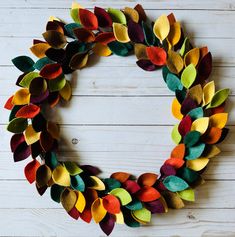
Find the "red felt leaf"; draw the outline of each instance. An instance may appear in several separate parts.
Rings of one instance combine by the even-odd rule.
[[[170,165],[177,169],[178,169],[183,166],[183,165],[185,162],[183,159],[179,158],[170,158],[166,160],[164,164]]]
[[[188,115],[186,115],[181,121],[178,127],[178,130],[181,135],[182,136],[184,137],[191,129],[192,121],[191,117]]]
[[[105,32],[98,34],[95,39],[95,41],[96,41],[105,45],[106,45],[111,42],[116,40],[113,32]]]
[[[137,194],[138,199],[143,202],[148,202],[153,201],[161,197],[161,195],[155,188],[147,186],[145,186],[141,188]]]
[[[34,182],[36,179],[36,172],[39,167],[40,167],[40,163],[35,159],[34,160],[28,163],[25,167],[24,171],[26,179],[28,180],[30,184]]]
[[[158,66],[161,66],[165,65],[167,57],[167,53],[166,52],[163,48],[151,46],[152,47],[147,47],[146,50],[147,55],[150,61],[154,64]]]
[[[111,27],[112,25],[112,20],[110,16],[106,11],[105,9],[99,7],[95,7],[94,9],[94,13],[96,16],[98,20],[98,25],[101,27]]]
[[[32,104],[28,105],[26,105],[19,109],[16,114],[15,116],[19,118],[34,118],[38,113],[39,115],[40,109],[40,107],[36,105]]]
[[[104,197],[103,198],[103,205],[106,210],[110,213],[112,214],[116,214],[120,212],[120,201],[113,195],[110,194]]]
[[[89,43],[93,42],[95,40],[95,36],[93,32],[87,29],[83,28],[76,28],[75,30],[74,28],[74,33],[76,37],[76,38],[82,42]]]
[[[5,109],[12,110],[12,108],[15,106],[12,104],[12,100],[14,96],[14,95],[10,97],[7,101],[4,106]]]
[[[128,180],[123,183],[123,188],[127,190],[129,193],[133,194],[140,190],[140,187],[138,183],[132,180]]]
[[[73,207],[68,213],[70,216],[76,220],[78,220],[78,219],[80,215],[79,211],[75,208],[77,207]]]
[[[79,16],[81,24],[87,29],[90,30],[96,30],[98,27],[98,21],[96,15],[90,11],[89,10],[80,8],[79,11]]]
[[[42,69],[41,68],[40,75],[43,77],[49,80],[55,79],[63,73],[63,72],[62,68],[60,64],[49,64],[45,65]]]
[[[80,214],[81,219],[86,222],[89,223],[90,223],[90,222],[92,218],[91,210],[87,208],[83,209],[85,210]]]

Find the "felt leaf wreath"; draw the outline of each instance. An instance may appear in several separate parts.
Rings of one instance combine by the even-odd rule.
[[[67,213],[75,219],[79,218],[88,223],[93,219],[107,235],[111,233],[116,223],[136,227],[150,222],[152,214],[168,212],[168,208],[184,208],[184,201],[195,201],[194,188],[204,182],[201,176],[211,158],[219,154],[221,150],[216,146],[227,136],[228,130],[225,126],[229,115],[225,111],[225,103],[229,95],[229,89],[216,90],[214,81],[209,82],[208,78],[212,70],[212,56],[206,47],[193,47],[188,38],[184,36],[181,25],[175,18],[173,14],[159,16],[155,22],[151,22],[147,17],[141,5],[122,10],[110,8],[106,9],[95,7],[94,13],[74,3],[71,10],[71,16],[74,22],[67,24],[55,17],[51,17],[43,34],[44,40],[34,40],[30,50],[38,58],[36,62],[28,56],[19,56],[13,59],[13,63],[22,73],[18,78],[16,84],[21,88],[6,101],[5,108],[11,111],[7,128],[13,134],[10,143],[15,162],[27,159],[31,156],[32,160],[25,166],[25,175],[30,184],[34,182],[38,191],[41,196],[49,187],[52,200],[61,204]],[[172,104],[172,115],[180,121],[174,126],[171,136],[176,145],[161,167],[159,175],[152,173],[145,173],[136,178],[129,173],[121,172],[114,173],[108,178],[102,179],[98,177],[99,169],[89,165],[80,165],[73,161],[61,162],[58,157],[58,151],[60,136],[59,126],[46,118],[46,107],[53,108],[62,101],[70,100],[72,93],[71,83],[65,76],[74,71],[85,67],[93,54],[104,57],[114,54],[121,56],[129,56],[133,51],[137,59],[136,64],[145,71],[153,71],[162,68],[162,75],[167,87],[176,94]]]

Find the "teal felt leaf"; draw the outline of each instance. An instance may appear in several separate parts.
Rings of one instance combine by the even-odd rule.
[[[197,72],[195,67],[192,63],[188,65],[183,71],[181,77],[181,81],[184,87],[188,89],[192,85],[196,78]]]
[[[37,63],[34,64],[34,68],[40,71],[45,65],[54,63],[56,63],[47,57],[44,57],[42,58],[35,62]]]
[[[166,82],[167,77],[168,73],[171,73],[168,68],[169,67],[166,66],[162,67],[162,76],[165,82]]]
[[[192,109],[188,114],[191,118],[193,120],[195,120],[204,116],[204,112],[202,107],[197,107],[199,108]]]
[[[108,45],[108,46],[113,53],[119,56],[127,56],[129,52],[131,49],[131,47],[129,43],[123,44],[125,43],[121,43],[117,41],[112,41],[114,42],[110,42]]]
[[[120,188],[121,187],[121,183],[115,179],[111,178],[107,178],[102,180],[103,181],[105,185],[107,190],[110,191],[116,188]]]
[[[71,187],[76,190],[78,190],[82,192],[85,190],[85,184],[83,180],[79,175],[74,175],[76,176],[70,176],[71,182]]]
[[[57,167],[59,163],[57,157],[56,153],[52,152],[47,152],[44,158],[45,160],[45,164],[53,170]]]
[[[181,82],[177,76],[171,73],[168,73],[166,78],[166,82],[168,87],[170,90],[175,92],[177,90],[182,90],[183,88],[183,86]]]
[[[200,176],[196,171],[189,169],[191,168],[185,167],[181,169],[178,172],[179,176],[188,183],[191,184],[198,180],[200,177]]]
[[[77,23],[68,23],[70,24],[66,24],[64,27],[68,35],[73,38],[76,38],[74,34],[73,30],[77,28],[81,28],[83,26],[81,24]]]
[[[189,186],[184,180],[176,176],[172,175],[168,176],[163,180],[164,187],[165,186],[169,191],[176,192],[181,191],[187,189]]]
[[[214,108],[219,106],[228,98],[230,91],[227,87],[226,89],[222,89],[216,92],[213,97],[211,101],[207,107],[208,108]]]
[[[7,127],[7,129],[9,132],[16,133],[16,134],[19,133],[23,133],[27,127],[28,126],[28,122],[27,119],[23,118],[13,118],[15,119],[11,120]]]
[[[34,66],[33,68],[34,62],[30,57],[26,56],[19,56],[13,59],[12,60],[13,63],[20,71],[25,72],[29,72],[34,71]]]
[[[203,143],[199,143],[201,144],[191,147],[190,146],[187,150],[187,153],[185,157],[186,160],[193,160],[199,158],[202,154],[205,148],[205,144]]]
[[[30,72],[26,74],[20,82],[20,84],[19,82],[20,86],[27,88],[29,88],[31,82],[34,78],[39,77],[39,73],[37,72]]]
[[[61,194],[64,190],[64,187],[61,186],[56,184],[53,184],[51,187],[50,191],[51,199],[55,201],[56,202],[60,203],[60,200]]]
[[[130,210],[139,210],[143,208],[142,202],[141,202],[138,200],[132,200],[132,202],[126,205],[126,209],[127,208]]]
[[[201,136],[201,133],[197,131],[192,131],[188,133],[187,133],[184,138],[183,141],[183,142],[187,147],[191,147],[195,145],[199,140]]]

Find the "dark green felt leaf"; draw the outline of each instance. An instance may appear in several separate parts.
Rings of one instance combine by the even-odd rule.
[[[184,180],[188,183],[191,184],[198,180],[200,177],[200,176],[197,172],[186,167],[183,168],[178,171],[178,175]]]
[[[176,176],[172,175],[168,176],[163,180],[163,182],[164,186],[170,191],[175,192],[184,190],[188,188],[189,186],[184,180]]]
[[[26,56],[19,56],[13,59],[12,60],[13,63],[20,71],[25,72],[29,72],[34,71],[34,62],[30,57]]]
[[[133,211],[134,210],[139,210],[143,208],[143,207],[142,203],[138,200],[133,200],[132,202],[126,205],[126,209],[127,207],[128,209]]]
[[[170,72],[167,66],[163,66],[165,67],[162,67],[162,75],[165,82],[166,82],[167,76],[169,72],[170,74]]]
[[[15,119],[11,120],[7,127],[7,129],[9,132],[16,133],[23,133],[27,127],[28,125],[27,119],[21,118],[13,118]]]
[[[119,56],[127,56],[129,52],[131,49],[130,44],[126,43],[128,44],[121,43],[117,41],[112,41],[114,42],[110,42],[108,45],[108,46],[113,53]]]
[[[150,26],[145,23],[147,22],[142,21],[142,26],[144,34],[145,39],[145,43],[146,42],[148,46],[154,45],[155,41],[155,36],[153,32],[151,27]]]
[[[34,68],[40,71],[45,65],[54,63],[56,63],[47,57],[45,57],[40,59],[34,64]]]
[[[121,183],[115,179],[111,178],[107,178],[102,180],[104,183],[108,191],[110,191],[116,188],[120,188],[121,187]]]
[[[201,135],[201,133],[197,131],[192,131],[188,133],[187,133],[185,137],[184,138],[183,142],[187,147],[191,147],[195,145],[199,140]]]
[[[50,167],[52,170],[56,168],[57,167],[59,163],[58,162],[57,155],[53,152],[49,152],[47,153],[46,153],[45,157],[44,157],[46,165]]]
[[[50,191],[51,199],[55,201],[56,202],[60,203],[60,201],[61,193],[62,193],[64,189],[65,188],[56,184],[53,184],[51,187]]]

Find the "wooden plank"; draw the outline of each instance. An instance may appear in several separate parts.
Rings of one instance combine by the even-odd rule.
[[[148,96],[172,96],[173,94],[167,87],[162,77],[162,69],[151,73],[143,70],[134,65],[130,67],[117,67],[113,64],[108,67],[88,67],[83,70],[78,71],[72,76],[66,76],[72,82],[73,95],[110,96],[121,96],[126,95],[131,96],[131,95],[135,96],[139,95],[143,96],[147,95]],[[235,89],[235,84],[231,82],[235,81],[235,67],[214,67],[210,79],[215,81],[217,88],[231,88],[231,95],[234,95]],[[8,96],[15,93],[18,87],[14,86],[17,77],[21,74],[15,67],[7,66],[5,67],[1,67],[0,81],[1,85],[0,90],[0,95]]]
[[[35,185],[31,185],[26,181],[10,180],[12,181],[0,181],[0,187],[3,191],[0,196],[0,208],[56,208],[60,207],[60,204],[56,203],[49,198],[50,194],[49,190],[41,197],[36,190]],[[221,181],[208,181],[196,189],[196,201],[193,203],[186,203],[186,208],[235,208],[234,198],[235,192],[234,188],[235,181],[229,181],[223,180]]]
[[[181,0],[176,1],[160,0],[162,1],[148,0],[123,0],[113,1],[111,4],[110,1],[104,0],[86,1],[88,0],[80,0],[79,3],[85,7],[93,8],[94,6],[105,7],[113,7],[122,8],[126,6],[134,7],[137,3],[142,4],[145,9],[182,9],[189,10],[187,9],[214,10],[234,10],[235,6],[234,2],[230,0],[221,0],[216,2],[216,3],[212,0],[205,0],[207,1],[200,0],[196,1],[192,0],[185,1]],[[16,0],[18,1],[12,0],[6,1],[0,1],[0,7],[3,8],[33,8],[58,9],[62,8],[68,9],[71,3],[66,0],[56,0],[56,2],[53,0],[42,1],[32,0]]]
[[[235,233],[235,214],[234,210],[214,209],[201,209],[197,210],[193,209],[183,209],[179,210],[170,210],[168,214],[154,215],[149,225],[140,227],[137,232],[135,228],[129,228],[124,225],[116,225],[112,233],[112,237],[117,237],[121,236],[126,237],[136,236],[137,237],[145,236],[154,237],[158,236],[165,237],[169,237],[169,234],[174,234],[174,236],[189,237],[234,237]],[[81,233],[86,233],[86,236],[93,236],[95,232],[97,236],[105,236],[98,226],[93,223],[87,225],[81,220],[76,221],[67,215],[64,210],[60,209],[1,209],[0,213],[1,221],[1,234],[5,236],[82,236]],[[92,235],[87,233],[93,233]]]
[[[23,9],[15,8],[17,9],[0,8],[0,16],[1,28],[0,37],[40,37],[43,32],[45,31],[45,27],[49,16],[53,15],[58,17],[66,22],[73,22],[67,9]],[[212,11],[190,10],[190,15],[184,10],[174,10],[174,13],[178,21],[182,22],[185,33],[191,37],[204,38],[235,38],[235,30],[233,26],[235,19],[235,14],[231,11]],[[161,10],[147,10],[146,12],[149,18],[153,21],[162,14],[170,14],[172,10]],[[22,13],[23,11],[26,17],[22,17]],[[222,40],[221,44],[225,43]],[[19,19],[16,22],[15,19]]]

